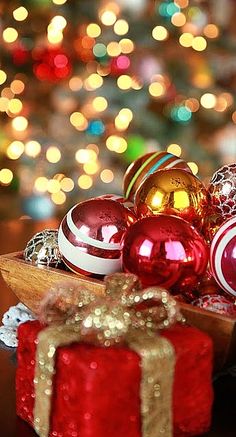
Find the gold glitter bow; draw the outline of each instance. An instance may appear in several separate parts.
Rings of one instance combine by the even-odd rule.
[[[34,378],[35,390],[34,427],[40,437],[48,437],[50,428],[50,418],[52,395],[52,382],[55,371],[55,356],[57,348],[81,341],[95,345],[106,347],[117,344],[126,344],[133,350],[138,353],[141,359],[142,375],[140,389],[142,424],[142,437],[172,437],[172,388],[174,368],[174,353],[172,345],[164,338],[156,334],[157,330],[168,327],[182,318],[175,301],[165,290],[158,287],[152,287],[142,290],[138,278],[134,275],[122,273],[116,273],[105,278],[105,296],[96,296],[87,289],[79,289],[70,283],[59,284],[57,288],[51,291],[42,305],[40,320],[50,325],[39,333],[36,357],[35,380]]]

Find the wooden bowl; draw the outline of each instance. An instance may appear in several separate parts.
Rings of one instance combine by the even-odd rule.
[[[0,256],[0,269],[3,277],[8,286],[11,288],[21,302],[22,302],[36,314],[37,314],[41,300],[44,298],[46,292],[56,283],[67,280],[73,281],[78,285],[85,286],[98,295],[104,294],[105,287],[102,281],[58,269],[42,266],[35,266],[23,259],[22,252],[18,252]],[[229,317],[201,309],[185,303],[179,303],[182,314],[186,317],[187,323],[200,329],[208,334],[212,339],[214,344],[215,358],[215,368],[219,370],[226,366],[236,364],[236,318]]]

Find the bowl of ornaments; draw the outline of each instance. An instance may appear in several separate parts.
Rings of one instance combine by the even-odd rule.
[[[3,278],[19,299],[37,315],[40,305],[46,293],[60,282],[69,280],[77,285],[98,295],[103,295],[105,291],[104,276],[122,271],[134,274],[138,277],[144,287],[158,286],[168,290],[177,300],[187,323],[197,327],[206,332],[212,337],[215,350],[215,364],[218,369],[233,363],[236,347],[236,164],[226,165],[215,172],[208,187],[204,186],[203,182],[193,174],[185,161],[165,151],[149,153],[139,158],[128,167],[124,177],[124,192],[123,197],[111,194],[89,199],[77,204],[70,209],[62,220],[59,229],[46,229],[33,236],[22,252],[0,256],[0,267]]]

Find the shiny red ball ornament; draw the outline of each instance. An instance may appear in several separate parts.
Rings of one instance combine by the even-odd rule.
[[[134,206],[133,202],[132,202],[125,198],[115,194],[107,194],[97,197],[100,199],[108,199],[113,200],[121,204],[125,207],[134,212]]]
[[[232,218],[228,220],[221,226],[213,239],[210,250],[210,264],[212,273],[215,279],[221,288],[232,296],[236,296],[236,217],[232,217]]]
[[[138,188],[145,178],[152,174],[158,170],[162,169],[179,168],[187,171],[191,173],[191,170],[188,166],[186,162],[182,159],[166,151],[161,151],[155,152],[148,153],[140,157],[131,164],[126,171],[124,178],[123,184],[124,188],[124,196],[132,201]]]
[[[220,214],[224,220],[236,215],[236,164],[226,165],[217,170],[212,177],[208,190],[211,200],[211,204],[214,209],[216,213]]]
[[[105,275],[116,272],[121,270],[121,240],[124,233],[130,225],[134,223],[135,217],[132,212],[117,202],[109,199],[101,199],[97,198],[88,200],[80,203],[72,208],[63,219],[59,228],[58,239],[59,248],[65,263],[73,272],[88,275]]]
[[[193,305],[203,309],[221,314],[229,316],[236,317],[236,306],[233,301],[226,297],[222,295],[216,294],[212,294],[214,295],[206,295],[197,299],[191,303]]]
[[[199,229],[201,229],[208,205],[208,197],[207,192],[203,184],[196,176],[181,169],[167,169],[157,171],[145,179],[136,193],[135,198],[135,211],[138,217],[144,217],[161,213],[179,216],[192,224]]]
[[[208,260],[208,248],[202,237],[199,234],[189,223],[178,217],[159,214],[158,216],[152,217],[147,217],[139,220],[128,229],[124,237],[123,248],[123,266],[125,271],[136,274],[145,286],[159,285],[178,293],[187,291],[195,286],[199,280],[199,277],[205,272]]]
[[[205,273],[201,276],[198,286],[196,290],[198,294],[198,296],[210,295],[215,294],[222,294],[223,292],[214,278],[210,269],[208,268]]]

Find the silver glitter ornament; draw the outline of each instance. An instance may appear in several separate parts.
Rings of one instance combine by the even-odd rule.
[[[50,229],[46,229],[40,232],[39,232],[32,237],[29,241],[24,251],[24,259],[36,265],[44,265],[53,267],[57,267],[61,262],[61,256],[58,245],[58,230]]]

